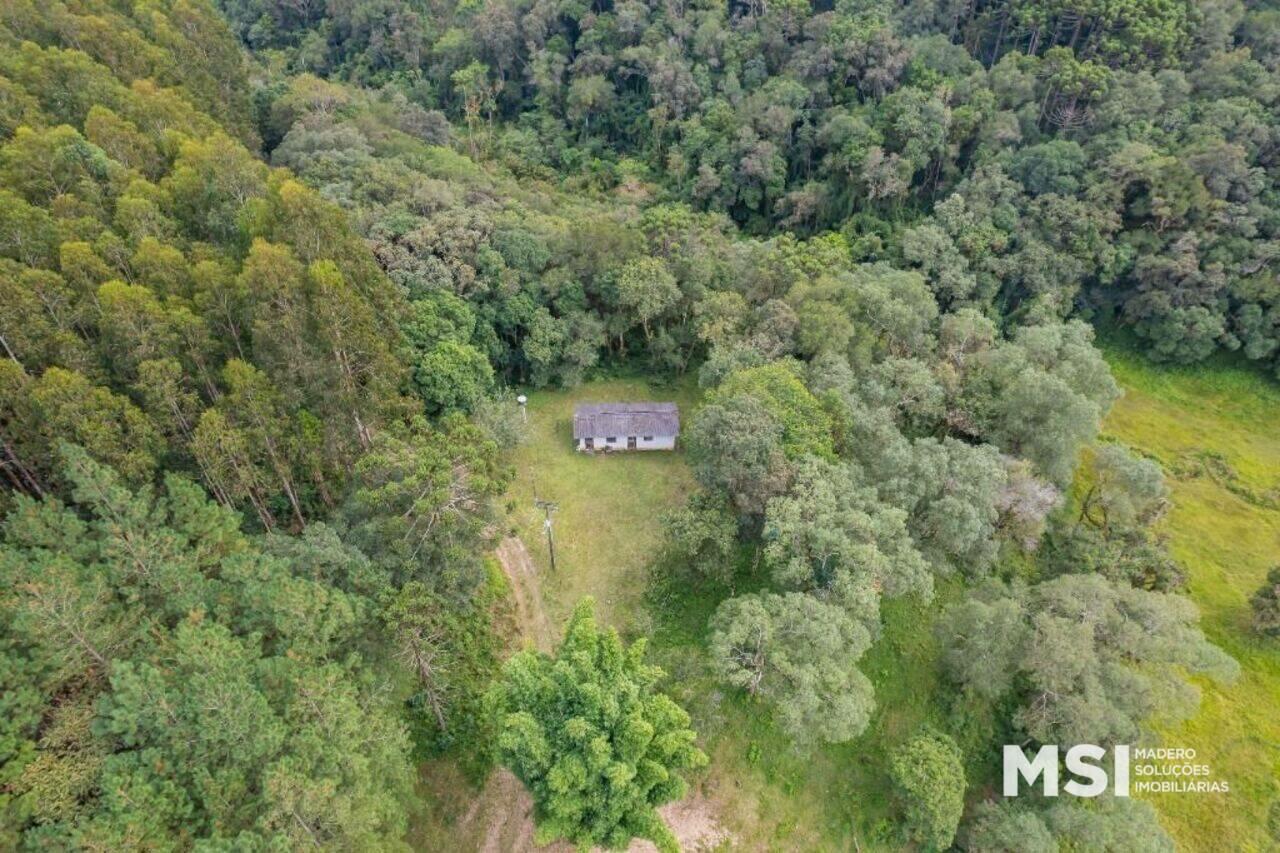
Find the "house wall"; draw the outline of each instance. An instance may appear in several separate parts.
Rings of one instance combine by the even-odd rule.
[[[637,436],[636,450],[674,450],[676,440],[674,436],[654,436],[651,441],[645,441],[644,436]],[[624,451],[628,450],[627,441],[627,436],[616,436],[616,441],[611,444],[606,442],[606,435],[594,438],[594,450],[601,451],[608,449],[612,451]],[[577,450],[586,450],[585,439],[577,439]]]

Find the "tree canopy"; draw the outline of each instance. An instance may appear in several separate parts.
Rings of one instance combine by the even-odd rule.
[[[948,736],[936,732],[924,731],[909,739],[892,758],[891,775],[899,794],[904,799],[910,836],[930,849],[944,850],[950,847],[963,812],[966,785],[961,750]]]
[[[1270,373],[1280,369],[1279,18],[1266,4],[1039,0],[548,4],[531,0],[352,2],[12,0],[0,12],[0,683],[0,848],[400,848],[406,835],[415,759],[450,757],[476,782],[500,759],[533,791],[540,837],[621,848],[635,835],[673,844],[654,808],[684,794],[683,774],[704,764],[688,715],[658,689],[660,673],[580,605],[555,656],[522,651],[502,666],[502,604],[484,556],[509,522],[496,505],[510,482],[506,449],[523,439],[515,394],[619,373],[697,386],[703,403],[686,415],[682,440],[698,488],[667,514],[662,555],[696,616],[678,630],[702,645],[679,664],[747,695],[735,699],[805,751],[857,739],[874,726],[886,618],[910,614],[953,688],[934,729],[876,733],[895,840],[942,849],[1168,849],[1150,806],[1127,800],[963,804],[997,741],[1134,743],[1155,718],[1190,712],[1199,696],[1188,674],[1230,679],[1235,663],[1207,640],[1159,526],[1170,496],[1159,462],[1097,437],[1120,390],[1095,342],[1096,329],[1176,364],[1234,351]],[[1251,601],[1259,633],[1275,634],[1277,586],[1273,576]]]
[[[129,488],[121,477],[78,448],[63,444],[61,477],[70,485],[70,500],[19,498],[3,524],[0,567],[4,688],[7,708],[1,759],[10,794],[0,829],[6,845],[88,847],[168,847],[176,844],[323,845],[380,848],[394,846],[405,830],[412,777],[406,731],[362,650],[375,604],[352,589],[355,579],[341,573],[319,580],[309,545],[278,555],[239,531],[239,515],[213,502],[192,482],[170,473],[162,490]]]

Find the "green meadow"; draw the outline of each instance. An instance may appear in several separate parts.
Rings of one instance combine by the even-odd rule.
[[[1118,344],[1104,350],[1125,393],[1105,423],[1106,434],[1160,461],[1173,492],[1173,507],[1161,525],[1172,551],[1188,572],[1190,595],[1200,607],[1205,634],[1239,660],[1243,671],[1237,683],[1222,687],[1202,680],[1203,701],[1199,713],[1190,720],[1156,724],[1165,745],[1196,748],[1197,762],[1210,765],[1214,778],[1229,782],[1229,794],[1165,794],[1150,797],[1181,850],[1250,850],[1275,849],[1267,827],[1269,813],[1280,793],[1280,645],[1257,638],[1249,629],[1249,598],[1260,585],[1268,568],[1280,561],[1280,388],[1251,368],[1223,362],[1183,369],[1155,366]]]
[[[535,391],[528,400],[528,440],[512,454],[517,475],[508,493],[508,522],[527,546],[539,570],[543,597],[555,625],[560,626],[581,596],[594,596],[599,618],[625,632],[634,634],[648,616],[640,602],[648,583],[647,570],[661,542],[660,515],[682,502],[695,483],[681,453],[664,452],[593,454],[575,452],[572,437],[572,412],[579,402],[677,401],[686,420],[699,395],[695,382],[657,387],[641,380],[615,379],[592,382],[567,391]],[[535,504],[535,499],[557,504],[551,519],[557,562],[552,572],[545,526],[546,512]]]

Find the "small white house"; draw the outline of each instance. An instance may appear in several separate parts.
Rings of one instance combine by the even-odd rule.
[[[599,404],[580,404],[575,409],[573,423],[573,435],[577,449],[583,451],[673,450],[679,433],[679,413],[675,403],[603,403]]]

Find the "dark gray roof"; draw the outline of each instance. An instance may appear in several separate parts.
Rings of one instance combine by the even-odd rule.
[[[573,438],[598,437],[654,436],[675,437],[679,432],[679,414],[676,404],[668,402],[645,402],[641,403],[597,403],[579,404],[575,409],[573,423]]]

